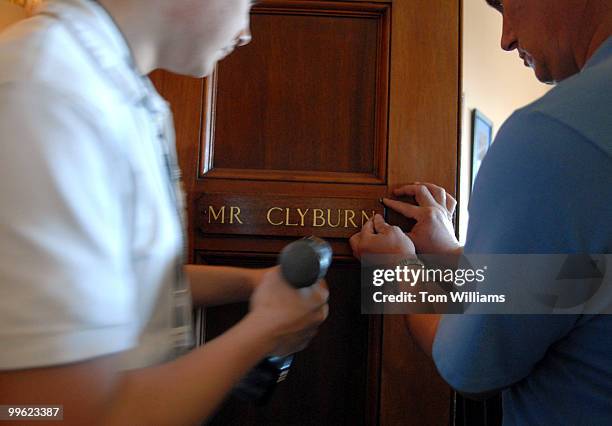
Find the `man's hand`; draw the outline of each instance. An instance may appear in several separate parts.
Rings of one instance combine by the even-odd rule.
[[[415,245],[417,250],[420,254],[459,254],[462,249],[454,234],[452,220],[456,205],[456,200],[441,187],[428,183],[416,183],[393,190],[396,196],[406,195],[414,196],[418,204],[414,205],[386,198],[382,200],[386,206],[409,218],[415,219],[417,223],[408,235]]]
[[[380,215],[376,215],[373,221],[368,221],[363,227],[361,232],[351,237],[350,242],[355,257],[360,259],[362,255],[371,254],[386,254],[395,255],[395,257],[404,258],[416,257],[415,247],[411,239],[398,227],[387,224]],[[439,315],[405,315],[406,326],[418,344],[427,354],[431,355],[432,347],[439,319]],[[404,203],[394,202],[403,205]]]
[[[415,246],[411,240],[399,227],[390,225],[385,222],[382,216],[377,214],[373,219],[365,223],[361,231],[351,237],[349,241],[355,257],[359,259],[365,254],[380,254],[399,255],[403,257],[415,257]]]
[[[271,355],[284,356],[304,349],[317,332],[318,328],[328,315],[328,302],[329,292],[324,281],[320,281],[312,286],[300,289],[293,289],[282,277],[279,266],[267,270],[254,292],[250,302],[251,311],[249,317],[258,319],[264,329],[270,330],[270,334],[272,341],[272,350]]]

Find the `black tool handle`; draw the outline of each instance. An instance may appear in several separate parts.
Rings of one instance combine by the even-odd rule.
[[[331,247],[325,240],[312,236],[291,243],[284,248],[279,256],[279,262],[283,278],[291,285],[296,288],[307,287],[314,284],[325,276],[331,264],[333,252]],[[277,385],[286,378],[293,361],[294,355],[283,357],[274,357],[266,358],[247,374],[234,390],[234,395],[241,399],[254,402],[259,405],[263,405],[268,401]]]
[[[311,286],[321,279],[324,278],[331,263],[333,252],[331,246],[324,240],[315,236],[311,236],[306,238],[292,242],[283,249],[279,257],[279,263],[281,267],[281,272],[286,281],[294,287],[299,288]]]

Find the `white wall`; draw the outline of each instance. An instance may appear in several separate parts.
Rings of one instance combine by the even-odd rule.
[[[471,111],[476,107],[494,123],[494,134],[498,131],[503,122],[517,109],[542,96],[550,87],[537,81],[532,70],[524,66],[516,51],[511,53],[503,51],[500,46],[502,23],[501,15],[486,4],[485,0],[464,0],[463,27],[463,88],[464,96],[461,153],[459,198],[459,231],[460,239],[464,242],[467,229],[467,210],[469,198],[471,178]]]

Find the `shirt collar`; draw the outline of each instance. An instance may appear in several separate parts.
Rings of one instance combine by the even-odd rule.
[[[121,92],[133,102],[153,101],[157,110],[162,107],[163,102],[146,77],[141,75],[135,64],[133,56],[125,38],[112,18],[104,8],[94,0],[53,0],[46,3],[38,12],[53,15],[61,19],[92,57],[105,75],[112,80]]]
[[[585,64],[584,69],[586,69],[597,65],[604,61],[610,57],[612,57],[612,36],[610,36],[595,52],[589,59]]]
[[[119,57],[123,60],[131,60],[132,56],[128,45],[123,35],[111,17],[101,5],[93,0],[50,0],[39,11],[43,13],[48,12],[59,14],[68,18],[75,24],[78,24],[81,30],[87,28],[88,32],[95,36],[106,44],[107,52],[100,51],[95,53],[104,53],[114,57]]]

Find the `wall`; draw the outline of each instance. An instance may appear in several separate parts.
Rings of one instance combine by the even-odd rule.
[[[486,4],[485,0],[464,0],[463,27],[463,85],[464,99],[463,112],[459,196],[460,201],[459,212],[459,229],[460,239],[464,241],[467,229],[468,216],[467,211],[471,181],[471,125],[472,109],[477,108],[487,116],[494,124],[494,134],[498,131],[503,122],[517,109],[542,96],[550,87],[537,81],[532,70],[524,66],[516,51],[510,53],[503,51],[500,47],[502,24],[502,16]]]

